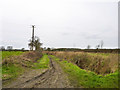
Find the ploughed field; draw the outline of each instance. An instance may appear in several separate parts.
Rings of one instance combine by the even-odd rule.
[[[75,52],[53,51],[42,51],[44,52],[32,51],[26,52],[14,51],[8,52],[10,51],[3,51],[2,58],[3,56],[2,63],[2,72],[3,88],[75,88],[118,88],[118,54],[116,53],[91,53],[79,52]]]

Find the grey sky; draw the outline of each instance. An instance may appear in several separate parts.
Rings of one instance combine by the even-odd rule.
[[[74,47],[85,48],[88,46],[86,45],[91,45],[93,48],[100,43],[101,40],[105,41],[104,42],[104,47],[110,48],[114,48],[118,47],[118,5],[117,0],[65,0],[3,0],[0,9],[2,10],[0,13],[2,13],[0,16],[1,23],[0,28],[2,36],[1,35],[0,41],[0,45],[2,45],[6,46],[11,45],[15,48],[21,48],[23,47],[27,49],[28,47],[28,40],[30,39],[31,35],[31,31],[32,29],[30,25],[34,24],[35,25],[36,25],[35,31],[35,35],[39,37],[40,37],[42,44],[43,42],[43,47],[56,47],[54,48],[61,47]]]

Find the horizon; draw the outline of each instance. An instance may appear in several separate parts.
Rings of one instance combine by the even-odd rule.
[[[83,48],[77,47],[42,47],[40,48],[44,48],[48,49],[46,48],[55,49],[59,49],[63,48],[72,49],[87,49],[87,47]],[[104,47],[102,48],[98,48],[101,49],[120,49],[120,48],[116,47],[111,47],[113,48],[109,47]],[[18,50],[21,50],[23,48],[14,48],[13,46],[12,50],[16,50],[14,49]],[[27,49],[23,47],[25,51],[26,50],[31,50],[29,48]],[[91,49],[97,49],[94,47],[90,47],[92,48],[88,48]],[[5,47],[5,50],[7,50],[7,47]]]

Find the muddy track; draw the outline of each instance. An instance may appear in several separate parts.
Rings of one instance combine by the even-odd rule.
[[[71,86],[67,77],[63,72],[60,66],[53,60],[51,59],[53,58],[49,57],[50,61],[50,68],[46,70],[42,73],[36,76],[33,75],[32,78],[24,80],[23,82],[19,82],[18,84],[14,84],[14,83],[11,85],[6,86],[5,88],[69,88],[73,87]],[[31,74],[30,72],[29,74]]]

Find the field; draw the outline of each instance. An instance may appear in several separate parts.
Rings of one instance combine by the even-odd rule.
[[[38,56],[38,53],[30,52],[24,52],[26,53],[19,51],[3,51],[2,54],[2,58],[3,56],[2,61],[2,80],[5,81],[11,79],[13,79],[17,77],[22,74],[24,73],[22,72],[26,72],[24,71],[31,68],[34,66],[32,65],[34,61],[35,63],[35,60],[39,58],[40,57],[41,57],[40,53]],[[29,67],[30,67],[30,68],[26,68]],[[31,60],[32,59],[34,60]]]
[[[2,59],[12,56],[21,55],[23,53],[25,52],[19,51],[15,52],[17,51],[2,51]]]
[[[24,79],[29,78],[24,74],[27,70],[29,73],[29,77],[33,78],[32,79],[25,83],[25,88],[30,87],[61,87],[66,85],[67,84],[63,83],[65,85],[60,86],[61,81],[62,82],[69,82],[71,85],[66,86],[69,87],[71,86],[77,88],[77,87],[84,88],[118,88],[118,54],[116,53],[93,53],[81,52],[77,52],[69,51],[71,52],[59,51],[44,51],[41,53],[40,53],[36,51],[31,51],[29,52],[24,52],[26,53],[20,52],[3,52],[2,57],[4,57],[3,61],[2,72],[3,73],[2,77],[3,81],[10,80],[8,79],[14,80],[12,79],[18,78],[22,75],[27,78],[22,78],[20,82],[17,84],[23,83]],[[37,74],[42,71],[40,71],[36,71],[38,70],[42,70],[43,71],[46,70],[43,74]],[[67,81],[64,79],[62,78],[67,77],[68,79]],[[37,83],[41,81],[44,81],[44,83]],[[36,73],[37,76],[32,76]],[[18,80],[17,80],[13,83],[17,83]],[[55,83],[53,84],[52,82],[56,82],[56,85]],[[33,83],[33,86],[29,86],[32,85]],[[34,79],[37,78],[39,79]],[[17,86],[12,86],[15,87]],[[60,78],[61,76],[61,80]]]
[[[2,66],[2,76],[3,80],[6,79],[13,78],[20,74],[22,71],[23,72],[21,67],[17,67],[17,66],[13,64],[14,65],[10,65],[10,64],[6,66],[4,63]],[[9,51],[2,51],[2,58],[3,62],[2,60],[3,63],[5,58],[9,58],[15,56],[20,55],[24,52],[18,51],[19,52],[11,51],[13,52]],[[20,70],[21,72],[19,72]]]

